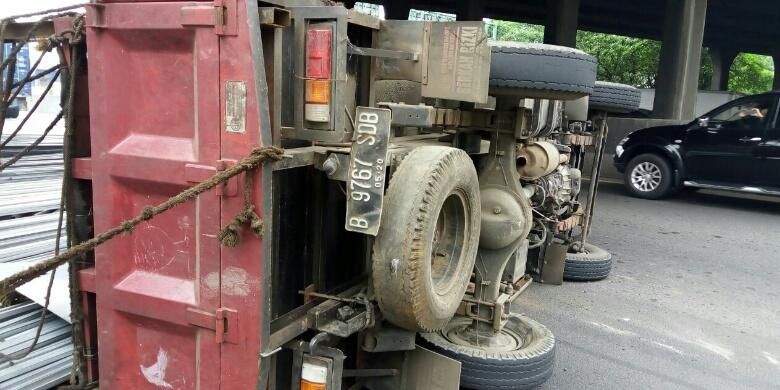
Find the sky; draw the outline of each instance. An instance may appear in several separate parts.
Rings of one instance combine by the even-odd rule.
[[[0,0],[0,19],[15,15],[24,14],[49,9],[84,3],[88,2],[88,0],[30,0],[26,1],[6,0]]]

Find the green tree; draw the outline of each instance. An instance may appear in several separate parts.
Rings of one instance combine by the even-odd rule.
[[[729,82],[728,89],[730,91],[742,94],[755,94],[769,91],[772,89],[774,76],[774,65],[772,57],[747,53],[741,53],[735,59],[729,71]]]
[[[490,31],[492,36],[497,40],[504,41],[528,42],[539,43],[543,42],[544,32],[544,26],[522,23],[495,20],[492,21]]]
[[[598,58],[599,62],[597,79],[602,80],[632,85],[642,88],[654,88],[657,77],[657,71],[661,45],[657,41],[583,31],[579,31],[577,35],[577,47],[585,52]]]

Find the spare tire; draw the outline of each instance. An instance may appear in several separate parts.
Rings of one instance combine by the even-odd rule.
[[[641,94],[640,90],[632,86],[623,84],[600,81],[596,81],[593,92],[589,100],[589,110],[604,111],[612,113],[627,113],[636,111],[640,108]]]
[[[533,43],[503,42],[491,42],[490,95],[506,95],[533,98],[571,100],[592,94],[596,79],[597,59],[580,50],[566,47]]]
[[[404,158],[392,177],[387,191],[379,230],[373,246],[372,279],[374,296],[385,319],[398,326],[411,331],[433,331],[443,328],[455,313],[466,290],[474,266],[480,234],[481,209],[478,177],[473,162],[465,152],[459,149],[441,146],[423,146],[414,149]]]
[[[586,243],[584,251],[567,253],[565,263],[563,276],[565,280],[574,281],[594,281],[601,280],[607,277],[611,271],[612,265],[612,256],[609,252],[594,245]]]
[[[526,389],[536,387],[551,377],[554,369],[556,341],[554,335],[544,326],[528,317],[512,314],[500,332],[494,333],[490,324],[478,324],[492,329],[478,330],[471,330],[474,325],[470,319],[463,317],[457,317],[440,332],[420,334],[424,345],[437,352],[461,362],[461,387],[468,389]]]

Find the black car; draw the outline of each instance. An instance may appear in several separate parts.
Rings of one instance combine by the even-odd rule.
[[[721,106],[688,124],[647,128],[634,131],[620,141],[615,151],[614,162],[619,172],[623,173],[626,186],[630,193],[641,198],[658,199],[685,187],[719,189],[780,196],[780,124],[778,114],[780,91],[736,99]]]

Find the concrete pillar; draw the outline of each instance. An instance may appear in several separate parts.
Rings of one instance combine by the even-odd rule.
[[[482,21],[484,13],[484,1],[462,0],[458,0],[456,4],[456,15],[458,21]]]
[[[694,118],[700,65],[702,44],[706,17],[707,0],[666,0],[663,38],[654,105],[653,117],[660,118],[682,120]]]
[[[411,4],[409,0],[393,0],[385,3],[385,17],[390,20],[394,19],[397,20],[408,20],[411,8]]]
[[[546,7],[546,20],[544,34],[544,43],[572,47],[576,47],[576,37],[578,25],[578,21],[580,0],[547,0]]]
[[[724,91],[728,90],[729,73],[731,65],[736,57],[739,53],[738,50],[726,48],[711,47],[709,51],[712,60],[713,72],[709,90],[718,91]]]

